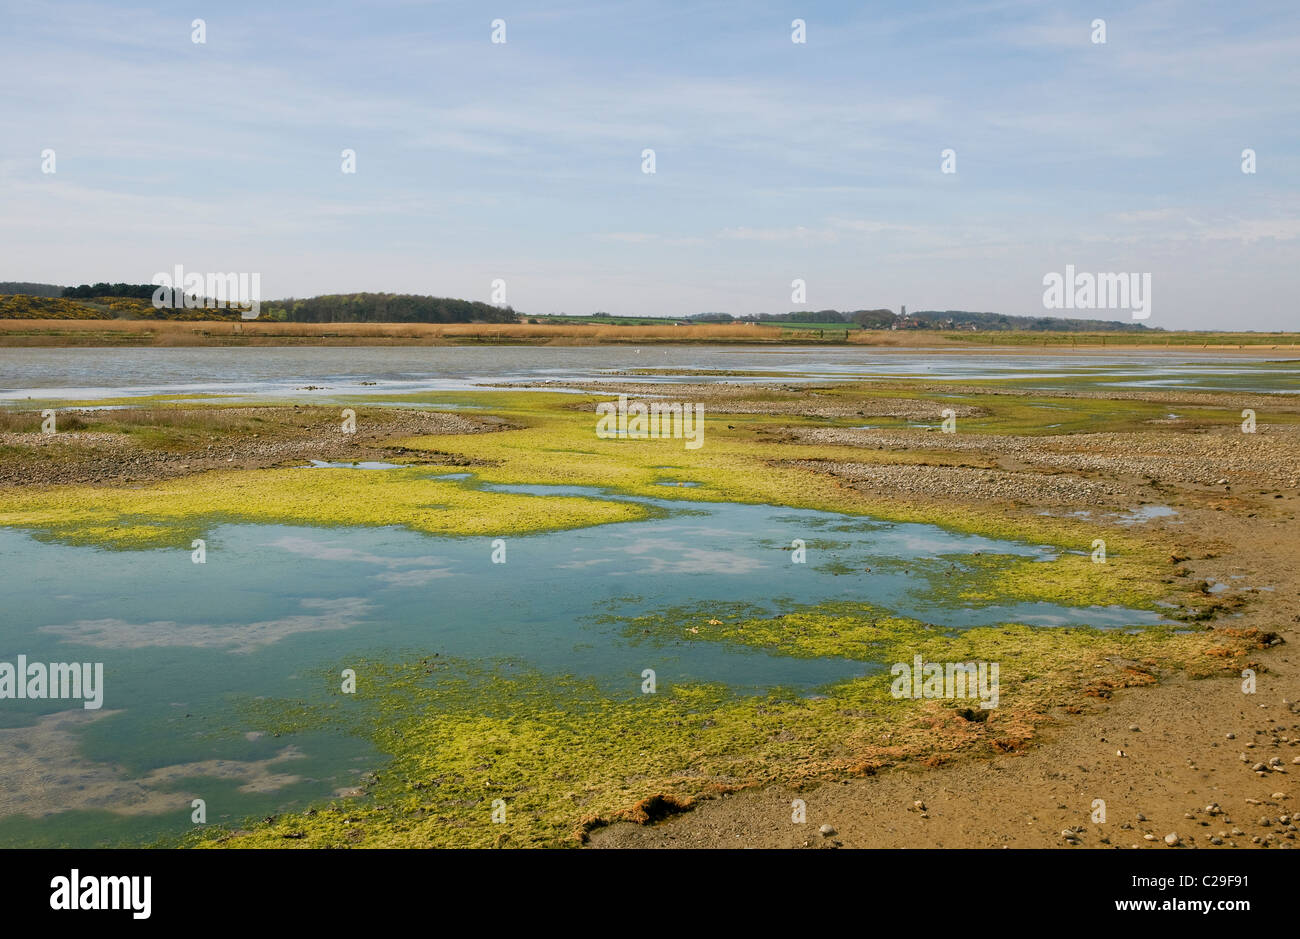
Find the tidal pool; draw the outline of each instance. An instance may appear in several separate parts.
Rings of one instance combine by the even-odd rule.
[[[938,585],[975,555],[1051,561],[1057,550],[910,524],[775,506],[644,499],[583,486],[487,486],[528,495],[637,500],[657,511],[649,520],[498,539],[432,537],[397,528],[320,528],[225,523],[207,530],[204,563],[195,563],[188,543],[171,550],[128,551],[66,545],[13,529],[0,529],[7,602],[0,623],[0,661],[103,662],[103,709],[84,711],[79,701],[0,700],[0,845],[130,844],[183,834],[191,828],[192,798],[205,799],[208,823],[238,824],[248,818],[304,808],[363,782],[363,773],[383,768],[369,743],[340,729],[274,736],[250,717],[249,704],[263,698],[347,707],[339,688],[344,668],[365,683],[368,664],[437,656],[588,679],[611,696],[635,694],[644,669],[653,667],[660,683],[717,681],[744,695],[781,687],[812,694],[824,685],[887,668],[887,663],[784,656],[722,642],[643,642],[628,631],[635,618],[688,607],[724,618],[741,608],[774,612],[826,603],[861,603],[951,629],[1015,622],[1039,626],[1135,626],[1161,622],[1157,613],[1113,607],[1071,608],[1040,602],[963,603]],[[442,485],[481,486],[471,474],[429,475],[431,502]],[[796,563],[795,543],[804,545],[805,563]]]
[[[314,468],[333,468],[369,470],[392,469],[401,468],[402,464],[397,464],[379,461],[337,462],[324,461],[312,459],[309,465]]]

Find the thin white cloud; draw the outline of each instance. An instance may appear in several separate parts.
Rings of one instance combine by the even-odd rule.
[[[252,623],[206,624],[180,624],[174,621],[132,622],[117,618],[78,621],[41,627],[41,632],[63,637],[63,641],[103,648],[126,649],[153,647],[186,647],[220,649],[236,653],[248,653],[300,633],[347,630],[358,625],[370,613],[371,605],[365,599],[353,597],[337,599],[307,599],[300,602],[310,612]]]

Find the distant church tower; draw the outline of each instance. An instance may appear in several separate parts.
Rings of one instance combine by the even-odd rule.
[[[901,308],[901,318],[905,319],[907,315],[906,307],[904,304]]]

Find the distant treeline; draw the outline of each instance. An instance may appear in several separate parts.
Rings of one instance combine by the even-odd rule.
[[[709,322],[718,323],[741,322],[836,323],[861,326],[867,328],[887,328],[898,319],[894,313],[887,309],[844,312],[833,310],[807,311],[794,311],[786,313],[763,313],[737,317],[730,314],[713,312],[691,315],[688,319],[695,322]]]
[[[61,297],[65,288],[57,285],[22,282],[0,282],[0,295],[21,295],[33,297]]]
[[[738,322],[775,322],[833,324],[837,323],[869,329],[974,329],[982,331],[1141,331],[1149,328],[1140,323],[1057,317],[1013,315],[950,310],[946,311],[919,311],[903,316],[887,309],[844,312],[834,310],[804,311],[736,317],[725,313],[701,313],[688,317],[690,321],[719,323]]]
[[[521,318],[510,306],[500,307],[483,302],[433,296],[385,293],[356,293],[262,302],[261,319],[310,323],[467,323],[471,322],[516,323]],[[1138,322],[1029,316],[951,310],[913,312],[904,317],[887,309],[862,309],[848,312],[831,309],[735,316],[719,312],[698,313],[685,318],[690,322],[726,324],[731,322],[842,324],[847,328],[1006,331],[1142,331],[1151,329]],[[150,284],[102,283],[73,287],[23,282],[0,282],[0,294],[101,302],[105,298],[151,301],[158,286]],[[127,317],[168,315],[130,306],[100,302],[97,306]],[[623,322],[654,322],[650,317],[623,317],[597,314],[575,318]],[[186,311],[186,318],[205,318],[201,310]],[[224,311],[213,311],[213,318],[227,318]]]
[[[132,318],[191,319],[197,320],[207,318],[228,319],[230,309],[227,303],[211,300],[196,293],[188,300],[182,291],[154,284],[98,283],[64,288],[62,294],[64,299],[85,301],[108,306],[121,316]]]
[[[359,293],[321,296],[305,299],[289,299],[262,304],[263,316],[293,322],[326,323],[360,322],[373,323],[455,323],[479,322],[518,323],[519,317],[511,307],[499,307],[481,302],[419,295],[376,293]]]
[[[462,323],[479,322],[512,323],[520,321],[512,307],[498,307],[482,302],[430,296],[386,293],[358,293],[352,294],[326,295],[303,299],[290,298],[261,304],[261,318],[293,322],[322,323],[362,322],[367,323]],[[36,297],[60,297],[72,300],[99,300],[105,298],[117,298],[152,301],[158,286],[151,284],[106,283],[84,284],[76,287],[10,282],[0,284],[0,295],[12,294]],[[193,316],[201,318],[203,312],[196,310]]]
[[[951,311],[920,311],[908,314],[908,319],[919,322],[922,328],[952,328],[972,325],[981,330],[1065,331],[1072,332],[1097,331],[1145,331],[1152,328],[1131,320],[1114,320],[1080,319],[1046,316],[1010,315],[985,312]]]
[[[158,289],[156,285],[148,284],[143,285],[120,283],[114,284],[99,283],[92,285],[85,284],[75,287],[63,288],[61,296],[72,299],[89,299],[101,297],[122,297],[140,299],[152,299],[154,292]]]

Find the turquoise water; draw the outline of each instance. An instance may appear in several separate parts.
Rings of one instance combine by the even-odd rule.
[[[103,662],[104,710],[83,713],[78,701],[0,701],[0,763],[8,791],[0,798],[0,845],[132,843],[189,830],[191,797],[207,799],[209,821],[233,821],[298,808],[362,783],[364,771],[383,768],[368,744],[338,731],[271,737],[242,714],[259,697],[322,703],[337,689],[341,670],[364,663],[437,655],[592,678],[611,695],[635,693],[643,668],[655,668],[660,684],[712,680],[746,694],[780,686],[807,691],[881,667],[842,659],[795,659],[717,643],[642,644],[628,639],[626,619],[671,608],[696,607],[722,616],[744,604],[770,611],[826,601],[865,602],[953,629],[1011,621],[1047,626],[1078,624],[1119,627],[1157,622],[1156,614],[1115,608],[1069,609],[1041,603],[977,607],[952,603],[933,590],[933,574],[977,552],[1051,559],[1052,549],[909,525],[782,507],[637,499],[656,508],[659,518],[556,533],[506,537],[506,563],[493,563],[493,538],[436,538],[396,528],[317,528],[223,524],[206,532],[206,564],[193,564],[188,543],[173,550],[122,551],[52,543],[15,530],[0,530],[0,559],[8,588],[0,628],[0,661]],[[577,486],[493,486],[538,497],[567,494],[630,499]],[[79,723],[64,736],[49,737],[38,721],[71,708]],[[479,485],[466,474],[443,474],[428,485]],[[789,548],[796,537],[807,542],[807,564],[792,564]],[[252,785],[259,766],[294,778]]]

